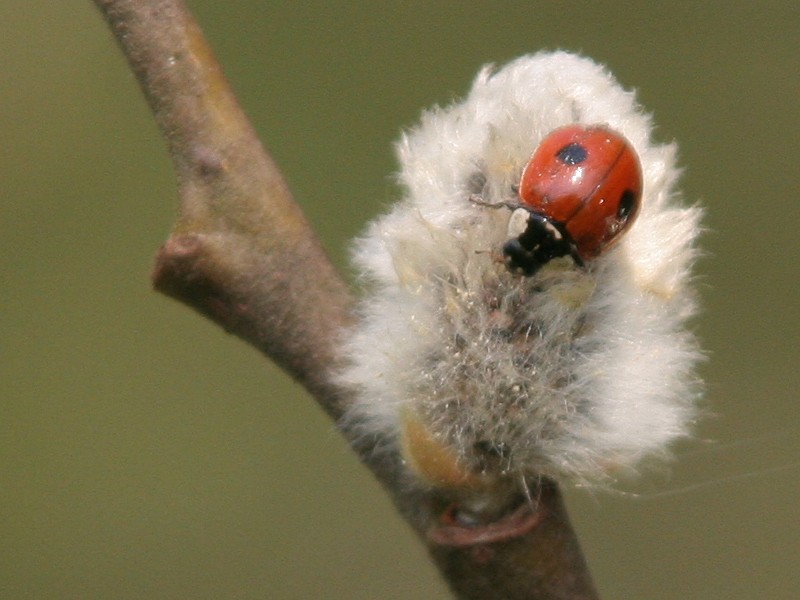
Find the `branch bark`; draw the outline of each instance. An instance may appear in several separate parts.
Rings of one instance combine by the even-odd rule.
[[[153,276],[155,288],[186,303],[263,351],[312,391],[334,418],[339,414],[337,395],[324,374],[334,359],[336,331],[345,323],[352,299],[294,201],[281,174],[256,137],[195,21],[180,1],[96,1],[127,56],[167,142],[176,173],[180,201],[179,216],[172,235],[159,251]]]
[[[349,392],[336,386],[330,375],[338,360],[337,333],[350,322],[353,296],[336,272],[291,194],[277,167],[258,140],[234,96],[198,25],[180,0],[95,0],[134,71],[166,140],[177,176],[180,207],[174,230],[157,255],[152,281],[158,290],[185,303],[265,353],[308,389],[330,416],[338,420],[346,406]],[[597,597],[556,485],[544,480],[531,492],[536,501],[513,502],[479,524],[463,524],[453,517],[461,500],[441,490],[412,488],[405,485],[399,456],[377,459],[368,441],[358,441],[350,430],[342,429],[356,451],[391,493],[398,508],[426,543],[431,555],[458,597],[481,599],[592,599]]]

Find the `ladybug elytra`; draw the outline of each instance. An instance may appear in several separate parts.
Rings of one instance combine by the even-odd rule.
[[[528,276],[534,275],[544,264],[557,257],[570,255],[579,266],[599,255],[613,244],[635,219],[640,208],[642,193],[642,172],[637,154],[628,141],[620,134],[603,126],[570,125],[553,131],[544,138],[524,168],[519,185],[517,202],[488,205],[524,210],[528,213],[525,231],[505,243],[502,250],[506,264],[511,271]]]

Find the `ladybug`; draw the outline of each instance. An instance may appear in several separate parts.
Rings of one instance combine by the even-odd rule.
[[[527,214],[524,232],[506,242],[503,247],[504,260],[510,271],[530,277],[553,258],[570,255],[579,266],[599,255],[617,241],[638,215],[642,196],[642,172],[638,157],[632,146],[621,134],[600,125],[587,126],[574,124],[553,131],[544,138],[524,168],[517,191],[519,198],[516,202],[498,204],[513,209],[524,209]]]

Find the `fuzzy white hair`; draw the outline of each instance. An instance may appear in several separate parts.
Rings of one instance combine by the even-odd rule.
[[[680,205],[676,197],[675,145],[655,145],[650,139],[651,119],[600,64],[562,51],[523,56],[500,69],[483,67],[464,102],[424,112],[421,124],[404,135],[397,145],[405,195],[386,215],[375,220],[355,245],[354,262],[372,286],[360,305],[359,320],[345,340],[348,362],[339,379],[356,390],[357,399],[345,418],[348,426],[380,439],[384,447],[412,454],[403,439],[409,420],[455,460],[465,474],[550,476],[583,484],[606,483],[621,471],[632,472],[644,456],[666,453],[667,444],[687,434],[695,416],[699,385],[693,370],[701,354],[685,322],[696,310],[690,283],[701,210]],[[620,242],[582,268],[568,258],[551,261],[533,277],[514,276],[495,256],[509,236],[510,210],[488,208],[469,199],[476,193],[487,202],[512,202],[523,167],[543,137],[555,128],[572,123],[604,125],[623,134],[637,152],[642,164],[644,187],[641,214]]]

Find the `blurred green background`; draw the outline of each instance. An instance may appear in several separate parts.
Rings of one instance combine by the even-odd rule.
[[[449,597],[422,548],[307,395],[261,356],[184,307],[149,290],[148,274],[154,252],[169,230],[176,203],[169,160],[137,86],[91,2],[4,0],[0,6],[0,265],[0,598],[293,598],[400,599]],[[704,313],[695,323],[711,358],[704,368],[712,417],[699,424],[698,441],[678,447],[679,459],[668,473],[648,474],[635,488],[636,496],[566,490],[572,516],[603,598],[795,599],[800,587],[800,485],[798,229],[800,225],[800,6],[797,2],[535,3],[444,2],[352,3],[195,0],[191,3],[243,103],[338,265],[346,270],[348,240],[397,196],[391,142],[425,107],[464,95],[478,67],[542,48],[576,49],[608,65],[656,117],[658,139],[680,141],[684,195],[707,206],[706,256],[699,266]]]

